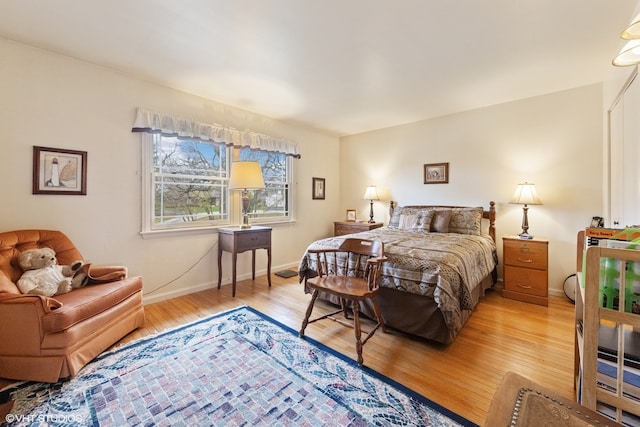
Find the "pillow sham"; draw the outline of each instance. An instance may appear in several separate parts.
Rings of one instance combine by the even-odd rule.
[[[390,219],[388,226],[388,228],[420,232],[428,232],[430,228],[431,220],[433,216],[433,211],[429,209],[415,208],[407,208],[399,207],[394,210],[394,213]]]
[[[474,207],[472,208],[451,208],[451,216],[449,226],[449,232],[454,233],[472,235],[481,235],[481,225],[483,213],[483,207]]]
[[[429,232],[434,213],[434,210],[421,210],[416,216],[415,220],[413,224],[408,230],[415,232],[425,233]]]
[[[388,228],[392,228],[397,229],[399,228],[400,217],[404,211],[404,207],[396,207],[393,212],[393,214],[390,219],[388,226]]]

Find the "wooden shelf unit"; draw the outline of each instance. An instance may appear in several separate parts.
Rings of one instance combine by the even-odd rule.
[[[626,357],[616,357],[616,391],[610,391],[597,385],[599,348],[603,330],[611,331],[615,328],[617,348],[612,349],[616,355],[627,355],[630,344],[629,335],[640,330],[640,315],[625,312],[625,289],[634,283],[625,279],[627,274],[621,274],[619,282],[619,308],[605,308],[600,306],[600,270],[602,258],[613,259],[620,263],[619,271],[625,271],[628,262],[640,263],[640,250],[619,249],[594,246],[586,248],[586,258],[583,265],[584,241],[584,231],[580,231],[577,240],[577,277],[575,315],[575,364],[574,368],[575,382],[579,403],[595,411],[598,401],[616,408],[616,422],[622,422],[622,410],[640,417],[640,406],[637,401],[624,395],[623,375]]]

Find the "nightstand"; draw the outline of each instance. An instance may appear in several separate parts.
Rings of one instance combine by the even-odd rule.
[[[548,305],[548,240],[542,238],[522,239],[518,236],[503,236],[503,262],[504,266],[503,277],[504,284],[503,297],[546,306]]]
[[[334,224],[334,236],[338,236],[372,230],[377,228],[382,227],[383,223],[379,222],[373,223],[364,222],[344,221],[335,221]]]
[[[270,275],[271,265],[271,227],[252,226],[244,229],[239,227],[221,228],[218,229],[218,289],[220,289],[222,276],[222,252],[225,251],[232,253],[232,297],[235,297],[236,287],[236,274],[237,254],[250,250],[252,251],[252,280],[255,280],[255,253],[256,249],[266,249],[267,253],[267,278],[269,287],[271,287],[271,279]]]

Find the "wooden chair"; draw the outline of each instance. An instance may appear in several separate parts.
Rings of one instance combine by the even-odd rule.
[[[317,276],[306,281],[306,285],[313,290],[311,299],[306,312],[299,335],[304,339],[304,332],[308,324],[330,317],[342,312],[348,320],[348,301],[353,312],[353,322],[346,325],[354,328],[355,332],[357,359],[359,365],[363,364],[362,350],[363,346],[379,328],[385,331],[380,309],[375,299],[379,289],[378,284],[382,264],[386,261],[384,255],[384,246],[382,242],[353,238],[347,238],[338,249],[329,249],[309,250],[309,254],[315,255],[317,266]],[[311,320],[310,317],[316,300],[320,292],[335,296],[340,300],[341,309]],[[359,302],[366,299],[370,300],[374,308],[377,324],[366,336],[364,340],[361,339],[360,312]]]

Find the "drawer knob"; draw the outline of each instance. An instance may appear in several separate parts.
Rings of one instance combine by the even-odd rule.
[[[519,262],[527,263],[531,263],[532,261],[531,259],[527,259],[517,258]]]
[[[524,289],[531,289],[531,286],[530,285],[526,285],[521,283],[518,283],[517,286]]]

